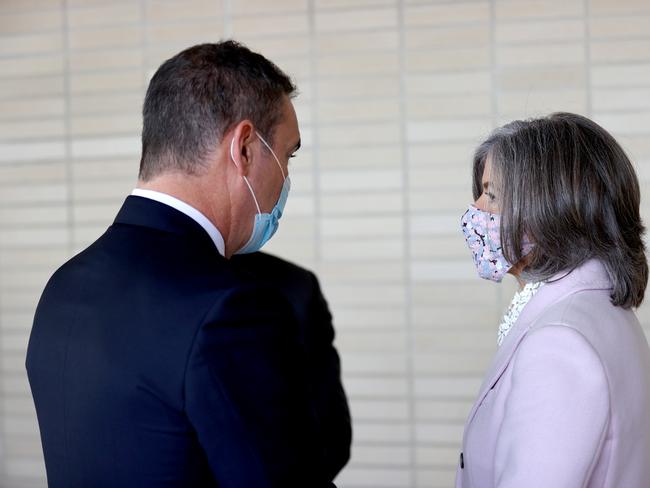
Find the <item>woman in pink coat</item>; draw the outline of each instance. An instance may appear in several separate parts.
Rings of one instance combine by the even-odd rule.
[[[584,117],[564,112],[538,119],[513,122],[495,131],[477,150],[474,160],[474,203],[462,218],[462,228],[480,276],[499,282],[507,272],[515,275],[521,286],[498,329],[498,350],[466,423],[457,476],[456,488],[650,488],[650,348],[633,310],[643,302],[648,273],[643,239],[644,228],[639,215],[640,191],[635,171],[621,147],[602,127]]]

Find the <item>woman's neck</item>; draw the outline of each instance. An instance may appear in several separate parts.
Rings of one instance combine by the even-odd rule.
[[[519,262],[512,266],[508,273],[513,275],[517,281],[519,286],[519,290],[521,290],[526,286],[527,282],[523,279],[521,275],[523,270],[528,262],[527,257],[523,257]]]

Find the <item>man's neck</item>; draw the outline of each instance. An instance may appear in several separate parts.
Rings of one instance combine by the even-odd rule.
[[[222,204],[212,203],[205,197],[209,195],[208,190],[203,188],[204,184],[199,177],[193,177],[185,175],[171,174],[159,176],[147,181],[139,180],[136,186],[139,189],[159,192],[173,197],[183,202],[197,210],[202,214],[218,229],[226,243],[228,242],[229,218],[227,211],[227,207]]]

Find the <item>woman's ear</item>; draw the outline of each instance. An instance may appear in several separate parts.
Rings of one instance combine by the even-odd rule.
[[[252,163],[253,155],[252,144],[255,139],[255,131],[252,122],[248,120],[242,120],[235,128],[232,133],[232,139],[230,143],[230,156],[232,160],[237,167],[238,171],[241,176],[247,176],[250,170]]]

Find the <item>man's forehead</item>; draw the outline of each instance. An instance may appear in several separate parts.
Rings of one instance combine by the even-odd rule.
[[[296,113],[291,100],[287,97],[285,97],[285,104],[283,108],[283,116],[277,131],[282,138],[282,144],[286,145],[287,149],[297,149],[300,145],[300,135]]]

